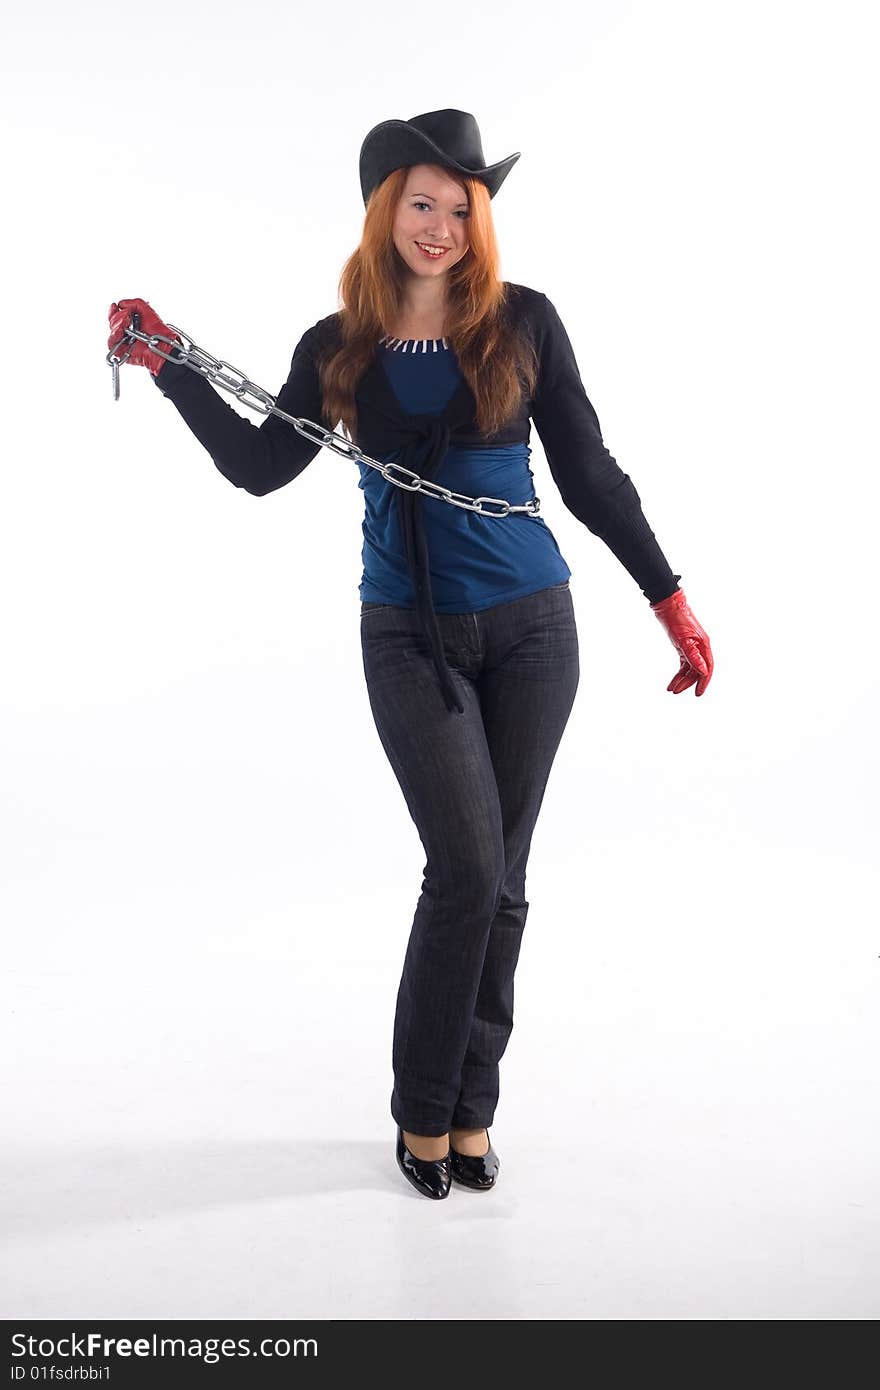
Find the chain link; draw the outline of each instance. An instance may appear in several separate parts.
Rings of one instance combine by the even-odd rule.
[[[483,515],[501,517],[518,513],[538,515],[541,501],[536,497],[521,505],[490,497],[472,498],[443,487],[394,462],[382,463],[365,454],[343,435],[287,413],[276,405],[274,397],[246,377],[244,373],[224,360],[215,358],[199,346],[179,327],[169,323],[168,328],[186,343],[178,342],[164,334],[147,335],[133,323],[123,330],[125,339],[129,340],[128,351],[120,357],[117,351],[123,339],[108,353],[106,359],[113,371],[114,400],[119,398],[119,369],[129,355],[134,341],[144,342],[163,359],[183,365],[203,376],[213,385],[233,395],[247,407],[267,415],[274,414],[291,425],[305,438],[353,462],[359,462],[379,471],[389,483]],[[183,355],[176,357],[157,346],[162,341]],[[487,504],[500,510],[487,510]]]

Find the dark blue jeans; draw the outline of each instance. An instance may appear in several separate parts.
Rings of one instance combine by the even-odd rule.
[[[489,1128],[499,1096],[499,1064],[513,1028],[514,974],[529,905],[525,897],[526,860],[550,770],[573,705],[579,678],[578,640],[569,581],[478,612],[437,615],[447,660],[466,712],[448,711],[416,610],[361,601],[361,643],[368,694],[379,737],[401,787],[427,857],[398,992],[393,1034],[391,1115],[402,1128],[414,1134],[439,1136],[454,1128]]]

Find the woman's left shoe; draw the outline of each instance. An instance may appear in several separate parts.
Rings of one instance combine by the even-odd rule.
[[[485,1154],[478,1156],[464,1155],[455,1150],[450,1139],[449,1156],[450,1171],[453,1178],[461,1184],[475,1190],[488,1190],[495,1185],[500,1165],[500,1161],[492,1146],[487,1129],[488,1150]]]

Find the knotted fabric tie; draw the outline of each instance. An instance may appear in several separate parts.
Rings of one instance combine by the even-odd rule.
[[[429,565],[429,556],[422,511],[425,500],[417,491],[398,488],[399,513],[408,568],[413,587],[421,627],[428,640],[445,701],[449,710],[464,714],[464,707],[457,692],[446,660],[433,601]],[[451,431],[448,422],[438,418],[417,426],[411,432],[396,463],[427,479],[433,479],[449,448]],[[428,500],[427,505],[449,505],[438,501]]]

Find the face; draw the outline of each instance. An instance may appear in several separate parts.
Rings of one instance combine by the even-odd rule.
[[[419,277],[439,278],[466,255],[469,246],[468,227],[469,209],[465,187],[456,180],[452,172],[432,165],[418,165],[409,169],[406,185],[398,205],[393,234],[395,246],[408,268]],[[444,249],[442,254],[433,254],[420,249],[419,243]]]

